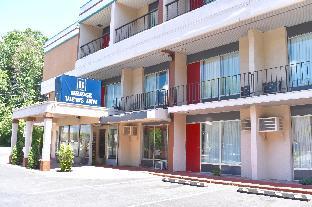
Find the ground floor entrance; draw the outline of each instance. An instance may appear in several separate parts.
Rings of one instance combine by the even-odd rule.
[[[95,154],[93,158],[95,162],[92,163],[97,164],[101,164],[113,166],[116,166],[118,157],[117,158],[118,144],[118,125],[104,125],[100,126],[93,126],[94,141],[93,139],[95,150]]]

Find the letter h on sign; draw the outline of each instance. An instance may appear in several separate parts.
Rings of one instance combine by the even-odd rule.
[[[77,79],[77,90],[84,91],[86,91],[86,79],[78,78]]]

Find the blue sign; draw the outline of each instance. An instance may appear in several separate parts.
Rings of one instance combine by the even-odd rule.
[[[78,104],[93,106],[101,106],[101,81],[99,80],[88,79],[75,77],[73,76],[63,75],[58,77],[57,77],[55,81],[55,87],[56,99],[58,102],[62,102]]]

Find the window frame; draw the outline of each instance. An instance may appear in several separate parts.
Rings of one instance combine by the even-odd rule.
[[[222,131],[223,133],[222,124],[222,123],[227,122],[236,121],[240,123],[239,132],[241,132],[241,120],[239,119],[232,119],[234,120],[229,120],[211,121],[217,123],[218,123],[219,131],[219,150],[218,148],[219,154],[218,161],[217,163],[207,162],[202,161],[202,157],[205,156],[210,156],[208,155],[204,155],[203,152],[203,137],[204,135],[203,126],[207,124],[208,123],[202,122],[204,123],[200,123],[201,136],[200,137],[200,161],[201,165],[203,164],[207,164],[221,167],[222,166],[234,166],[241,167],[242,165],[242,157],[241,144],[240,147],[240,162],[234,163],[224,163],[222,157],[223,147],[224,143],[222,142],[223,140],[223,136]],[[240,144],[241,142],[241,134],[240,136]]]

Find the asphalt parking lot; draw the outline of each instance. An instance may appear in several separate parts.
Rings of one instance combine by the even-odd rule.
[[[236,193],[237,187],[210,184],[208,187],[196,187],[162,182],[160,177],[154,176],[144,172],[136,172],[121,170],[91,167],[78,167],[73,169],[73,172],[67,173],[62,173],[54,171],[46,172],[42,172],[34,170],[29,170],[22,167],[7,165],[5,156],[8,150],[0,149],[0,187],[0,206],[29,206],[33,207],[42,206],[72,206],[76,207],[81,206],[177,206],[217,206],[221,207],[234,206],[244,207],[257,206],[280,206],[284,207],[301,206],[312,206],[312,202],[295,201],[262,196]]]

